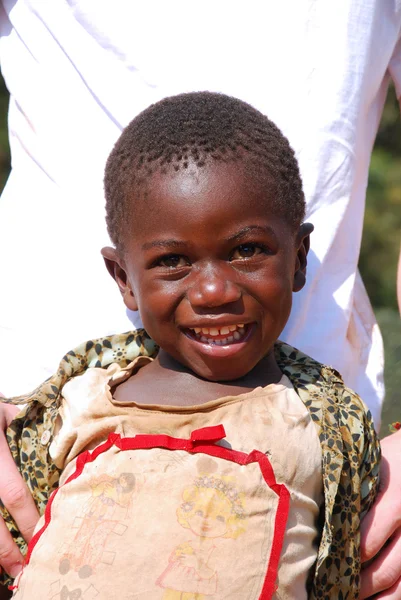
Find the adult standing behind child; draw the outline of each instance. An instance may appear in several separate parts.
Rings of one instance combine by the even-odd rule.
[[[102,202],[101,177],[107,150],[134,114],[162,96],[188,89],[212,89],[230,92],[251,102],[276,121],[289,137],[300,161],[307,199],[307,218],[317,226],[309,262],[309,285],[295,301],[297,318],[289,322],[285,338],[321,360],[340,368],[347,381],[366,399],[378,423],[382,391],[381,340],[356,269],[362,226],[363,206],[369,158],[390,74],[400,95],[400,8],[392,2],[350,0],[340,5],[323,2],[254,2],[244,13],[242,3],[206,3],[200,13],[183,3],[151,3],[139,6],[117,0],[113,3],[88,1],[39,3],[4,0],[1,48],[2,69],[11,95],[10,119],[13,171],[1,203],[2,256],[12,256],[14,260],[1,262],[1,279],[19,293],[1,295],[0,317],[4,318],[1,349],[3,370],[0,389],[8,395],[32,387],[52,372],[59,355],[76,342],[77,334],[89,338],[129,327],[123,315],[118,319],[119,299],[105,280],[95,250],[106,238],[99,206]],[[385,502],[379,505],[376,516],[380,521],[368,552],[376,551],[398,526]],[[87,302],[94,282],[113,316],[107,329],[98,330],[104,316],[99,301]],[[390,506],[401,497],[393,466],[390,489],[385,496]],[[21,369],[18,358],[22,339],[29,340],[31,360]],[[396,582],[396,566],[387,580],[383,571],[370,593]],[[397,463],[399,437],[385,443],[390,463]],[[387,550],[395,557],[401,540],[398,533]],[[0,494],[13,504],[12,488]],[[29,530],[33,516],[28,516],[23,528]],[[74,315],[69,321],[60,320],[60,314]],[[86,273],[91,264],[90,281]]]

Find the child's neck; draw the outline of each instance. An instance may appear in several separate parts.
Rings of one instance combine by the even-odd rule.
[[[227,396],[234,396],[249,392],[258,387],[280,382],[282,374],[276,362],[273,351],[269,352],[250,372],[243,377],[232,381],[216,382],[203,379],[174,359],[161,349],[159,354],[153,362],[140,369],[135,375],[114,390],[113,395],[115,400],[121,402],[134,402],[138,404],[144,404],[190,406],[201,404]]]

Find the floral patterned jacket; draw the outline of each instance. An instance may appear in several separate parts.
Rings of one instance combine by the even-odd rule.
[[[322,467],[325,499],[320,522],[321,536],[317,559],[310,581],[309,599],[350,600],[358,598],[360,565],[360,519],[370,508],[377,493],[380,455],[380,450],[369,412],[357,395],[345,387],[340,375],[331,368],[324,366],[287,344],[277,342],[275,349],[278,365],[291,381],[297,393],[308,409],[317,428],[322,450]],[[50,458],[48,450],[52,438],[63,386],[67,381],[90,367],[106,367],[115,361],[124,367],[139,355],[152,356],[157,355],[157,347],[143,329],[86,342],[64,356],[56,373],[29,395],[7,400],[11,404],[27,404],[8,429],[7,434],[10,449],[42,515],[50,494],[58,485],[60,473]],[[25,543],[8,511],[0,504],[1,513],[11,533],[23,552],[26,550]],[[3,583],[9,583],[3,574]]]

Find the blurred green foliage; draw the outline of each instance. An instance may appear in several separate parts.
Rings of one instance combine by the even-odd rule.
[[[372,157],[367,194],[363,238],[359,266],[384,337],[386,366],[385,370],[386,398],[383,410],[382,435],[388,434],[388,423],[401,420],[401,323],[397,307],[396,292],[396,273],[400,244],[401,220],[401,123],[399,105],[392,85],[389,91]],[[8,176],[10,165],[10,158],[7,134],[7,118],[8,96],[3,80],[0,75],[0,191],[2,190]]]
[[[401,420],[401,321],[398,311],[396,295],[396,276],[401,238],[401,128],[400,107],[396,97],[394,87],[390,86],[379,129],[371,161],[366,201],[366,207],[359,267],[375,312],[383,336],[385,351],[385,374],[386,396],[383,408],[381,433],[382,437],[389,433],[388,425],[392,422]]]
[[[400,110],[393,86],[391,86],[388,95],[371,161],[367,193],[365,217],[362,243],[359,266],[372,303],[375,309],[384,308],[392,308],[397,311],[396,288],[396,271],[400,246],[401,222],[401,133]]]
[[[359,266],[372,303],[375,308],[383,308],[388,307],[397,310],[396,287],[396,274],[400,243],[401,221],[401,152],[398,156],[379,146],[372,156],[369,178],[362,245]]]

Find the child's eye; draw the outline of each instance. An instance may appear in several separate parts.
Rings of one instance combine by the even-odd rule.
[[[245,260],[253,257],[265,252],[264,248],[258,245],[254,244],[242,244],[235,249],[231,255],[230,261],[239,260]]]
[[[157,264],[159,266],[170,268],[172,269],[181,267],[188,266],[189,264],[188,260],[184,257],[180,255],[172,254],[160,259]]]

